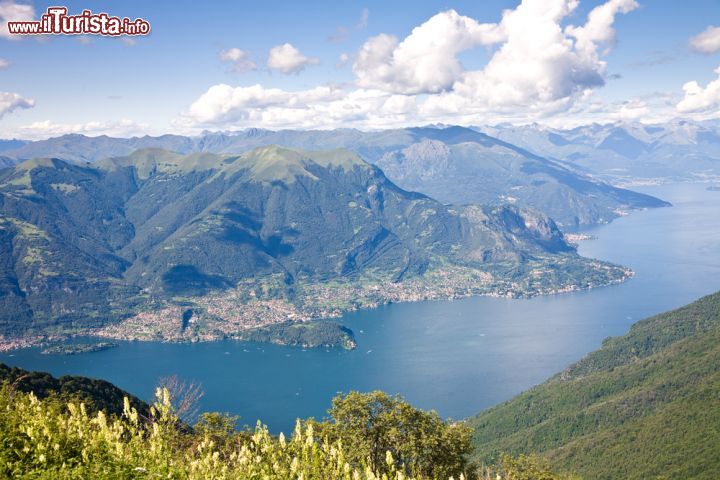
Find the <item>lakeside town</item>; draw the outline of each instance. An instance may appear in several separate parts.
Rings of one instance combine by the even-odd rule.
[[[562,257],[551,265],[544,259],[531,260],[525,272],[518,273],[516,281],[500,280],[508,277],[507,272],[492,272],[464,266],[445,265],[402,281],[395,281],[381,276],[347,280],[334,280],[326,283],[298,282],[290,291],[279,276],[242,282],[232,289],[198,297],[184,298],[138,312],[119,322],[110,324],[98,329],[80,329],[62,334],[32,335],[21,338],[0,338],[0,351],[39,346],[46,347],[75,336],[88,336],[111,340],[177,342],[205,342],[226,339],[252,339],[252,333],[270,327],[295,323],[302,324],[318,320],[337,318],[350,311],[375,308],[383,304],[435,300],[451,300],[474,296],[521,298],[564,293],[621,283],[635,274],[629,269],[597,260]],[[578,242],[592,237],[577,235],[567,240]],[[338,341],[347,342],[347,338],[337,337]],[[584,269],[578,276],[578,268]]]
[[[540,262],[517,282],[500,281],[489,272],[461,266],[445,266],[401,282],[370,280],[301,284],[296,286],[293,294],[277,293],[278,298],[260,298],[255,288],[244,285],[231,290],[192,299],[192,302],[139,313],[123,321],[89,333],[106,339],[175,342],[194,342],[213,341],[230,338],[245,338],[248,332],[274,325],[305,322],[341,317],[346,312],[377,307],[383,304],[432,300],[451,300],[474,296],[486,296],[516,298],[565,293],[620,283],[635,274],[629,269],[589,259],[587,269],[599,272],[583,284],[551,280],[553,272]],[[270,278],[259,290],[280,292],[280,278]]]

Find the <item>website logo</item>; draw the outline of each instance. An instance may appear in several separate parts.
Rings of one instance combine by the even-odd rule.
[[[132,20],[126,17],[122,18],[103,13],[94,13],[86,8],[80,15],[68,15],[68,8],[58,6],[49,8],[39,21],[8,21],[8,30],[10,34],[17,35],[78,35],[127,36],[147,35],[151,32],[150,23],[141,18]]]

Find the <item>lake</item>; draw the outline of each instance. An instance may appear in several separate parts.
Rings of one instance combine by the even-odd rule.
[[[111,350],[72,356],[44,356],[35,348],[0,354],[0,361],[27,369],[47,371],[55,375],[72,374],[106,379],[147,400],[160,377],[176,374],[184,380],[200,382],[205,392],[202,410],[230,412],[252,426],[259,417],[275,432],[291,430],[297,417],[323,417],[336,392],[379,390],[402,395],[415,406],[436,410],[444,417],[463,418],[505,400],[551,376],[599,346],[605,337],[624,334],[631,324],[647,316],[679,306],[720,289],[720,192],[706,191],[706,185],[682,184],[637,188],[673,203],[675,207],[637,212],[608,224],[583,230],[598,238],[582,242],[579,253],[633,267],[637,276],[621,285],[581,292],[522,300],[478,297],[460,300],[398,304],[348,314],[338,320],[355,331],[359,347],[354,351],[316,350],[229,341],[201,344],[174,344],[126,342]]]

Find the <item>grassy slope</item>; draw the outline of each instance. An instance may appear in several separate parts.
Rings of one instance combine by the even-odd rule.
[[[635,324],[627,335],[607,340],[602,347],[561,374],[507,402],[480,414],[469,421],[476,430],[474,441],[476,458],[491,460],[500,450],[515,453],[539,452],[547,456],[555,467],[576,472],[587,478],[617,478],[636,479],[659,478],[715,478],[720,468],[720,291],[680,309],[652,317]]]

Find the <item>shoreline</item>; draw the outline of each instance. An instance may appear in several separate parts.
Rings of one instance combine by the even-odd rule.
[[[329,308],[316,305],[308,311],[303,309],[306,305],[301,302],[299,306],[290,302],[282,302],[277,299],[261,300],[234,305],[241,310],[254,307],[275,308],[270,314],[284,313],[277,321],[254,322],[252,326],[240,328],[237,322],[213,319],[211,327],[225,327],[211,330],[192,330],[200,322],[209,320],[200,315],[190,320],[185,328],[181,328],[183,323],[182,315],[189,307],[174,305],[150,312],[141,312],[121,322],[105,326],[99,329],[86,329],[67,334],[39,334],[23,338],[0,338],[0,352],[10,352],[27,348],[40,348],[82,337],[103,340],[130,342],[134,341],[168,343],[201,343],[227,340],[246,341],[248,336],[257,331],[287,323],[310,325],[327,320],[340,318],[345,314],[360,310],[371,310],[384,305],[430,301],[447,301],[475,297],[508,298],[517,300],[585,291],[622,284],[636,275],[632,269],[597,260],[580,257],[596,266],[602,265],[608,269],[613,268],[620,274],[604,283],[581,286],[573,284],[529,291],[517,291],[504,287],[487,292],[488,279],[484,278],[482,284],[473,287],[436,289],[409,296],[404,283],[393,284],[400,287],[381,296],[358,298],[351,304],[341,307]],[[321,298],[338,298],[332,284],[314,284],[306,287],[310,292],[304,296],[304,301],[310,297]],[[205,302],[211,302],[221,297],[228,298],[233,296],[220,294],[206,297]],[[280,341],[271,341],[272,345],[299,346]],[[381,289],[380,284],[370,285],[370,290],[376,293]],[[164,327],[165,335],[158,335],[159,331],[152,328],[157,326]],[[317,345],[303,348],[320,348],[328,345]],[[354,284],[354,289],[363,287]],[[236,329],[227,329],[233,325]]]

